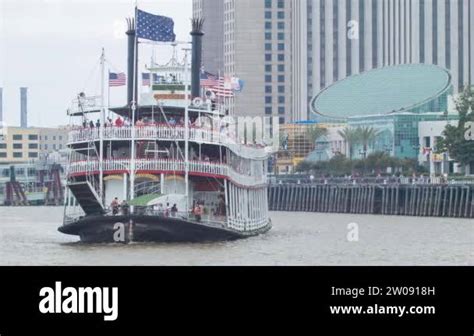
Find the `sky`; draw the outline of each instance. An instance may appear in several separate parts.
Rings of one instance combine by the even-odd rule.
[[[111,72],[126,72],[127,51],[126,26],[125,18],[133,16],[136,0],[0,0],[0,87],[3,87],[3,108],[4,122],[12,127],[20,124],[20,87],[28,87],[28,126],[53,127],[68,124],[67,109],[78,93],[83,91],[88,95],[92,96],[100,94],[100,68],[99,63],[102,47],[105,52]],[[192,14],[192,0],[138,0],[138,8],[156,14],[172,17],[175,22],[175,31],[178,41],[189,41],[190,21]],[[172,48],[168,46],[153,47],[149,45],[142,45],[140,49],[140,71],[145,70],[145,65],[150,63],[153,48],[158,62],[165,63],[171,58]],[[126,101],[126,88],[112,88],[111,93],[111,105],[124,105]],[[181,57],[183,57],[182,47],[177,47]]]

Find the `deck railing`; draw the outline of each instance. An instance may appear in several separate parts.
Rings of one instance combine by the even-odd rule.
[[[243,145],[236,141],[236,137],[223,132],[203,128],[191,127],[189,130],[189,140],[193,142],[209,144],[215,144],[227,146],[233,151],[243,157],[248,158],[265,158],[267,154],[264,147],[251,146]],[[185,137],[185,128],[182,126],[171,127],[167,125],[158,125],[156,126],[151,126],[135,127],[135,140],[140,141],[152,140],[155,141],[184,141]],[[81,128],[70,131],[69,136],[69,144],[97,141],[100,137],[100,129],[96,128]],[[123,140],[132,140],[132,127],[114,127],[104,127],[104,141]]]
[[[192,174],[203,174],[218,177],[228,178],[237,184],[247,186],[254,186],[266,184],[267,180],[265,176],[255,176],[245,175],[237,172],[229,166],[225,164],[197,161],[189,161],[189,172]],[[186,167],[184,161],[176,160],[165,160],[167,159],[155,160],[140,159],[136,161],[136,168],[137,172],[153,172],[184,173]],[[71,162],[68,171],[69,175],[75,175],[99,173],[99,162],[95,160],[93,161],[85,161]],[[131,168],[131,164],[130,160],[103,160],[103,171],[107,174],[111,174],[121,172],[129,172]]]

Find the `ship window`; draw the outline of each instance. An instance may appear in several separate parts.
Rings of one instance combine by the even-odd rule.
[[[14,152],[13,155],[14,158],[21,158],[23,157],[23,153],[19,152]]]

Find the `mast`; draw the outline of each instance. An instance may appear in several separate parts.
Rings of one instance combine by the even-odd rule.
[[[135,186],[136,164],[136,150],[135,146],[136,142],[135,137],[135,122],[137,106],[138,93],[137,89],[138,55],[138,40],[136,31],[137,7],[135,7],[135,18],[128,20],[129,25],[127,33],[129,40],[129,48],[128,71],[129,78],[128,81],[128,98],[132,113],[131,120],[131,146],[130,179],[130,200],[135,199]],[[132,211],[133,213],[133,206]]]
[[[185,49],[184,48],[185,54],[184,64],[185,68],[185,73],[184,71],[185,76],[184,80],[185,84],[185,121],[184,119],[185,127],[185,189],[186,207],[186,211],[190,210],[189,209],[189,107],[191,103],[190,98],[189,90],[189,86],[190,80],[189,81],[188,60],[188,56],[190,49],[189,48]]]
[[[105,51],[103,47],[100,61],[101,65],[101,115],[100,128],[99,133],[100,133],[99,166],[99,192],[101,199],[102,204],[104,207],[104,189],[103,182],[104,176],[103,167],[104,145],[104,137],[105,115],[105,56]]]

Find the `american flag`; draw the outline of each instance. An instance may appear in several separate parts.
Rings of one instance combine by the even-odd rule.
[[[139,10],[137,10],[137,37],[142,38],[148,40],[160,42],[174,42],[176,38],[174,31],[174,23],[173,19],[164,16],[156,15]]]
[[[142,76],[142,86],[150,86],[151,84],[151,78],[150,73],[143,73]]]
[[[126,77],[125,73],[113,73],[109,72],[109,86],[112,87],[118,87],[125,86],[126,84]]]
[[[216,96],[224,98],[230,98],[234,96],[234,92],[232,88],[231,78],[227,76],[223,78],[219,78],[218,83],[212,90],[216,95]]]
[[[201,86],[207,88],[212,88],[218,86],[219,83],[218,80],[217,76],[214,75],[207,72],[201,72]]]

